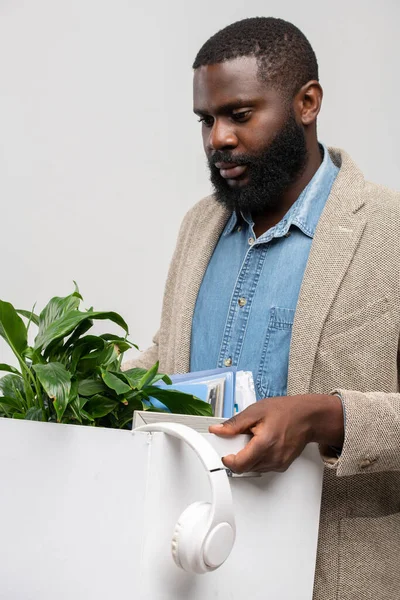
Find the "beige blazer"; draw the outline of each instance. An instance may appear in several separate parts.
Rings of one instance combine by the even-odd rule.
[[[316,230],[298,301],[293,328],[289,362],[288,391],[290,395],[310,392],[327,393],[338,390],[343,398],[346,414],[346,434],[341,458],[333,465],[326,456],[314,594],[313,600],[400,600],[400,405],[399,382],[400,280],[400,195],[384,187],[368,183],[346,152],[330,148],[331,157],[340,170]],[[197,203],[184,218],[166,284],[160,330],[154,339],[154,345],[142,354],[134,365],[149,367],[159,358],[161,370],[168,373],[188,372],[192,317],[199,288],[209,260],[229,215],[211,196]]]

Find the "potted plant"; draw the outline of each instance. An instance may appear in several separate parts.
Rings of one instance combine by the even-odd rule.
[[[115,312],[98,312],[91,308],[85,311],[80,310],[82,297],[75,283],[75,291],[67,297],[53,297],[38,316],[35,312],[15,309],[10,303],[0,300],[0,333],[16,357],[19,368],[6,364],[0,364],[0,370],[8,373],[0,379],[0,417],[35,420],[126,429],[130,427],[134,410],[164,410],[153,406],[152,398],[157,398],[170,412],[212,416],[211,406],[195,397],[178,391],[156,387],[155,383],[161,379],[169,385],[171,381],[167,374],[158,373],[158,362],[149,371],[137,367],[123,372],[121,368],[124,352],[135,346],[128,338],[129,332],[125,320]],[[122,335],[107,333],[96,335],[89,332],[95,320],[108,320],[118,325],[123,331]],[[37,327],[37,332],[32,345],[27,342],[31,327]]]

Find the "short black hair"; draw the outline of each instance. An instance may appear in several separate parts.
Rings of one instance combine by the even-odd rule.
[[[206,41],[199,51],[193,64],[193,70],[205,65],[211,65],[242,57],[255,56],[259,65],[259,76],[261,80],[271,84],[292,98],[303,85],[309,81],[318,79],[318,64],[314,51],[304,34],[294,25],[284,20],[271,17],[255,17],[241,20],[230,25],[219,31]]]

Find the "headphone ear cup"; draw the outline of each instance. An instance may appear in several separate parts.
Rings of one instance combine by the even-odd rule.
[[[203,545],[208,532],[207,527],[211,508],[211,504],[207,502],[195,502],[185,509],[177,521],[174,532],[171,546],[173,558],[177,566],[188,572],[201,574],[211,570],[205,565],[202,554]]]

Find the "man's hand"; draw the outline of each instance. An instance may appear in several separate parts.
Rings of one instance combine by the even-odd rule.
[[[283,472],[303,450],[306,444],[312,442],[338,447],[342,447],[344,436],[344,423],[342,402],[338,396],[312,394],[283,397],[264,398],[222,424],[210,426],[209,432],[223,436],[231,436],[243,433],[250,433],[254,436],[239,454],[226,456],[222,459],[225,466],[236,473],[276,471]]]

